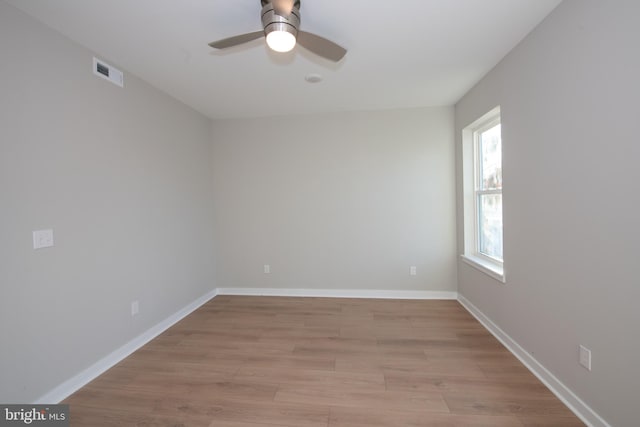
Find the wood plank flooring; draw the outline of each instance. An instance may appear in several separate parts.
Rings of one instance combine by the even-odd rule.
[[[135,353],[64,401],[70,405],[72,426],[316,427],[355,427],[402,426],[457,427],[572,427],[584,425],[456,301],[428,301],[218,296]]]

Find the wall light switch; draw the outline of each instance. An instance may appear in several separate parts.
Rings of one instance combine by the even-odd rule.
[[[418,273],[417,272],[416,266],[411,266],[410,269],[410,275],[414,276]]]
[[[266,264],[264,266],[264,273],[266,274],[270,274],[270,265]]]
[[[46,230],[39,230],[33,231],[33,245],[34,249],[37,249],[49,247],[54,247],[53,232],[51,228]]]

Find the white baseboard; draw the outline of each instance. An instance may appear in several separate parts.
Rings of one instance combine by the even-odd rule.
[[[216,290],[213,290],[194,301],[185,307],[154,326],[116,350],[99,360],[89,367],[53,389],[36,400],[33,404],[51,404],[60,402],[85,385],[121,361],[185,317],[216,296]]]
[[[540,363],[489,318],[468,300],[463,296],[459,294],[458,301],[481,323],[544,384],[571,410],[586,424],[591,427],[612,427],[608,423]]]
[[[430,299],[453,300],[457,299],[457,292],[447,291],[421,291],[399,290],[351,290],[329,289],[290,289],[268,288],[217,288],[217,295],[256,296],[273,296],[296,297],[316,297],[339,298],[362,298],[385,299]]]

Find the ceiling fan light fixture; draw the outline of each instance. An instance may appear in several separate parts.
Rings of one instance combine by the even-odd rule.
[[[266,36],[266,40],[267,44],[273,51],[280,52],[289,52],[295,47],[296,43],[296,38],[294,34],[288,31],[284,30],[277,30],[269,32]]]
[[[261,18],[263,31],[257,31],[223,39],[209,43],[210,47],[217,49],[227,49],[265,36],[268,47],[275,52],[289,52],[298,44],[307,50],[321,57],[334,62],[339,62],[347,53],[346,49],[327,39],[309,32],[299,31],[300,25],[300,6],[301,0],[261,0],[262,7]]]

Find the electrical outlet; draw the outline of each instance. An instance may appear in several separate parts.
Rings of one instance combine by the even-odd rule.
[[[410,269],[410,275],[414,276],[418,273],[417,272],[416,266],[411,266]]]
[[[133,301],[131,304],[131,315],[134,316],[138,315],[139,313],[139,301]]]
[[[48,229],[46,230],[39,230],[33,231],[33,245],[34,249],[38,249],[42,248],[53,247],[54,246],[53,235],[53,229]]]
[[[579,363],[588,370],[591,371],[591,351],[585,347],[581,345],[579,347]]]
[[[270,274],[271,270],[270,272],[270,266],[269,264],[265,264],[264,267],[264,273],[266,274]]]

